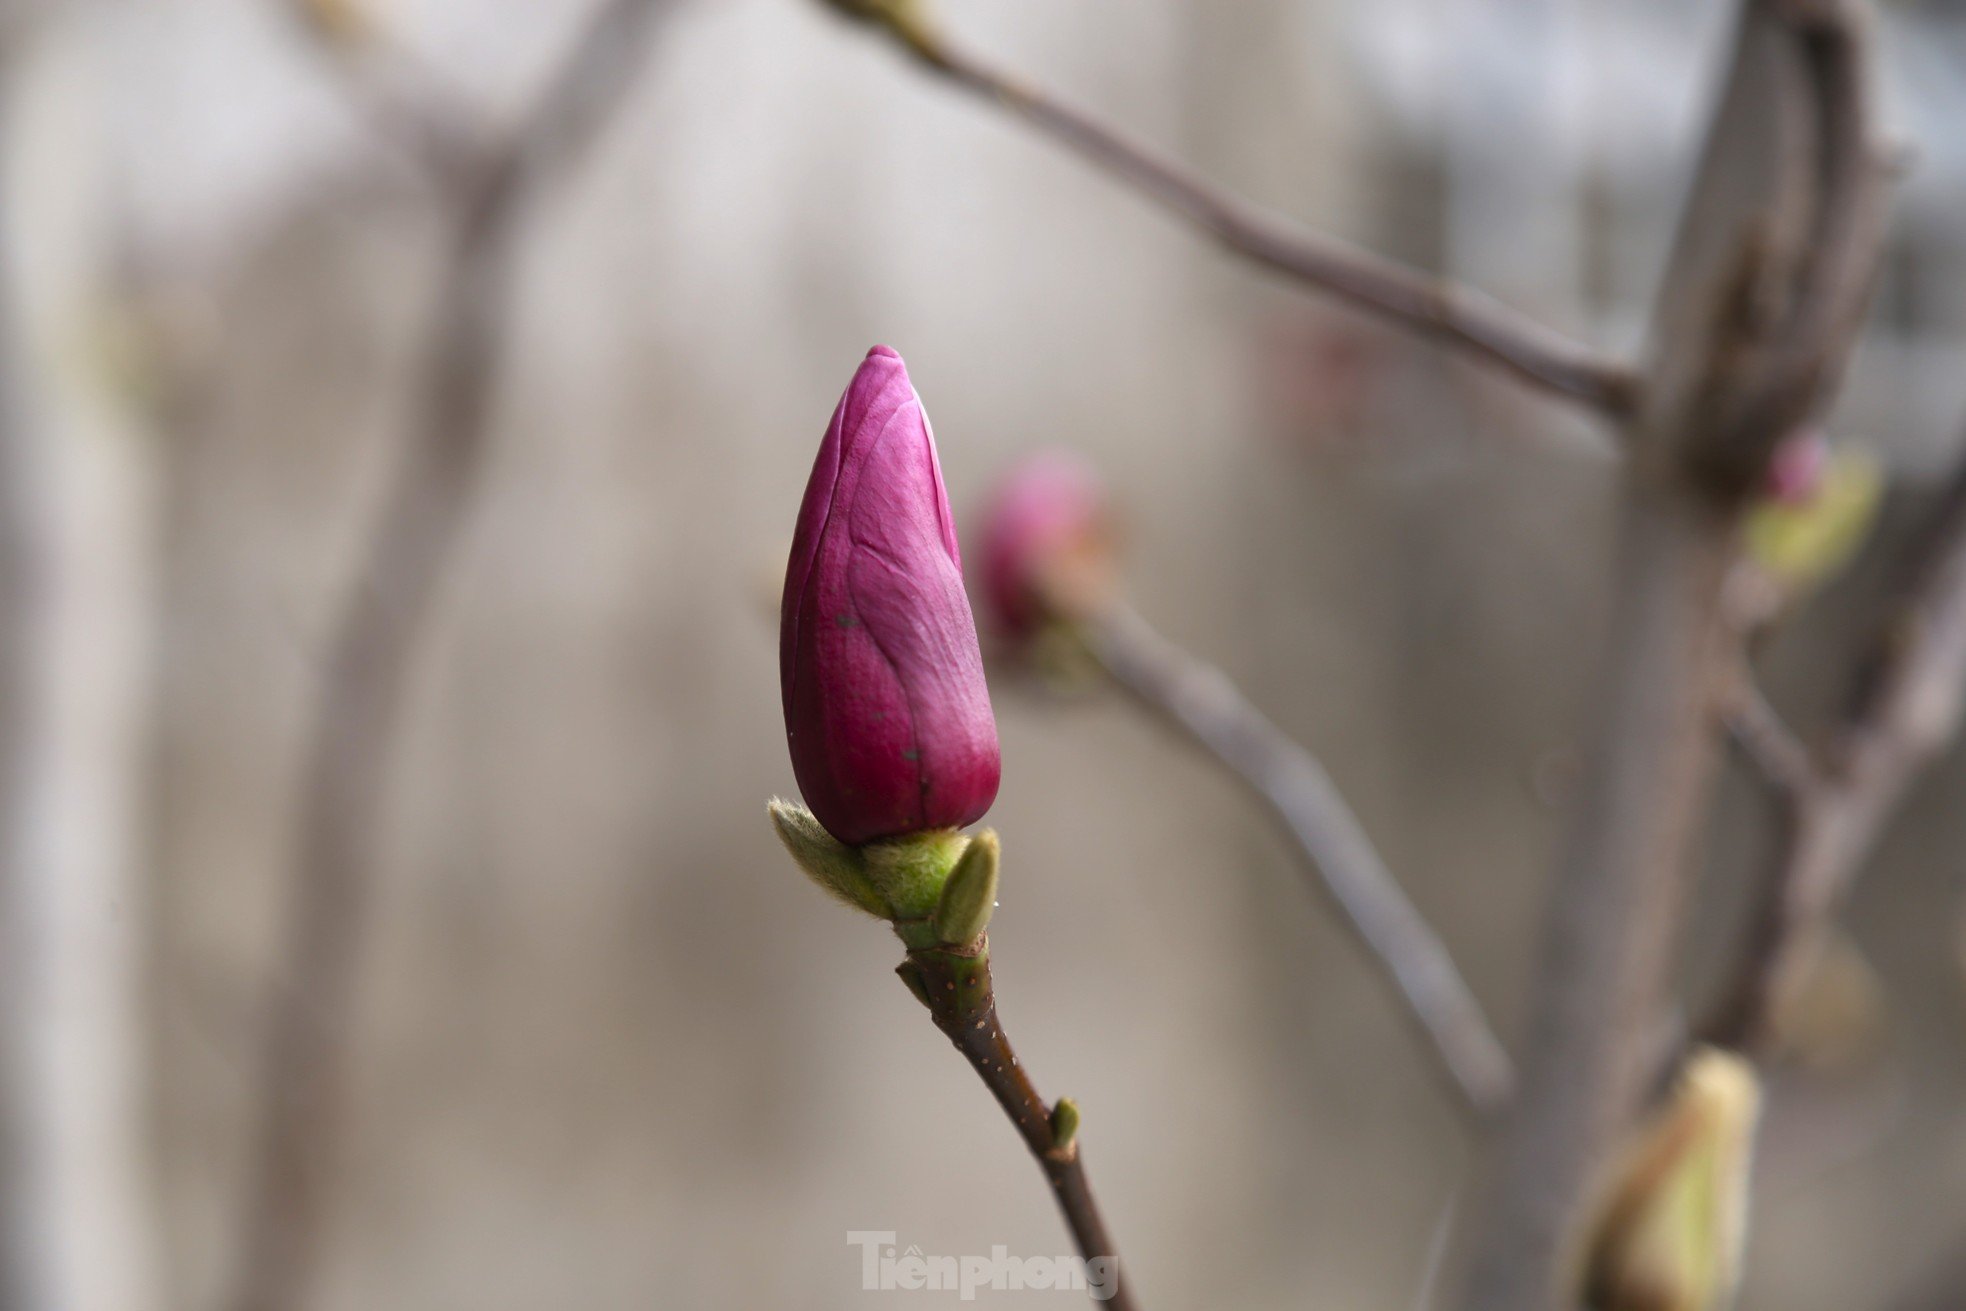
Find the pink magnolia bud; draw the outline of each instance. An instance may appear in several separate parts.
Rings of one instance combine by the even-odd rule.
[[[1027,458],[1011,470],[991,502],[983,524],[982,583],[986,604],[996,626],[1013,642],[1026,640],[1059,612],[1093,603],[1110,587],[1112,526],[1103,486],[1091,468],[1076,455],[1049,450]]]
[[[930,425],[898,353],[876,345],[861,364],[834,413],[806,488],[787,572],[781,614],[781,681],[788,742],[797,781],[810,809],[833,836],[849,846],[923,830],[965,825],[983,816],[996,796],[1000,770],[999,747],[971,610],[963,585],[958,546]]]

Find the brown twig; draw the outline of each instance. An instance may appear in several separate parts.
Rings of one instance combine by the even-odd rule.
[[[1607,677],[1588,744],[1581,797],[1558,869],[1517,1100],[1473,1253],[1466,1311],[1542,1311],[1559,1303],[1563,1259],[1596,1173],[1646,1095],[1676,947],[1684,885],[1714,760],[1714,720],[1743,652],[1722,600],[1744,502],[1777,442],[1820,411],[1846,360],[1879,256],[1883,179],[1862,71],[1868,59],[1863,19],[1852,3],[1743,0],[1732,59],[1651,326],[1655,352],[1628,437]]]
[[[1136,1305],[1113,1242],[1092,1195],[1075,1131],[1061,1135],[1054,1131],[1054,1110],[1042,1100],[1011,1048],[998,1020],[985,938],[967,949],[940,947],[912,951],[897,973],[929,1010],[937,1026],[971,1064],[1010,1119],[1043,1172],[1084,1259],[1103,1262],[1111,1291],[1103,1304],[1119,1311],[1134,1311]]]
[[[1834,913],[1910,784],[1957,736],[1966,681],[1966,460],[1962,460],[1935,510],[1933,522],[1910,552],[1897,598],[1859,670],[1857,685],[1826,759],[1784,779],[1780,828],[1741,959],[1705,1034],[1709,1041],[1754,1053],[1766,1051],[1784,1008],[1820,955]]]
[[[1507,1104],[1514,1076],[1509,1058],[1442,942],[1408,899],[1317,758],[1266,719],[1222,672],[1173,646],[1130,610],[1111,606],[1078,625],[1086,647],[1104,672],[1143,706],[1211,754],[1274,813],[1306,859],[1315,884],[1325,893],[1393,986],[1459,1099],[1479,1119],[1491,1118]]]
[[[282,977],[274,994],[238,1275],[230,1304],[239,1311],[267,1311],[299,1304],[309,1278],[354,1016],[356,966],[375,872],[389,754],[416,650],[464,520],[490,431],[491,405],[518,223],[551,176],[577,158],[630,86],[659,6],[654,0],[602,0],[521,125],[498,146],[445,180],[451,230],[425,367],[418,376],[406,443],[331,641],[304,765],[294,885]]]
[[[1477,290],[1423,272],[1325,234],[1306,229],[1221,190],[1181,164],[1026,80],[992,65],[927,23],[914,4],[885,0],[829,0],[838,9],[874,21],[896,37],[924,67],[1018,116],[1246,259],[1497,367],[1522,381],[1614,416],[1629,410],[1635,377],[1628,367]]]

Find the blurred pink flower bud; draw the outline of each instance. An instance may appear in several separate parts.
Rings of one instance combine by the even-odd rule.
[[[786,577],[781,616],[781,681],[788,742],[797,781],[811,811],[834,837],[849,845],[930,829],[963,826],[983,816],[996,796],[1000,770],[999,745],[971,611],[962,579],[958,546],[930,425],[898,353],[876,345],[861,364],[833,415],[806,488]]]
[[[1812,500],[1822,488],[1829,466],[1829,446],[1822,433],[1814,429],[1807,429],[1790,435],[1778,445],[1769,464],[1764,491],[1764,496],[1778,504],[1798,507]]]
[[[982,527],[982,584],[986,605],[995,625],[1012,641],[1025,641],[1063,609],[1070,611],[1095,602],[1110,587],[1112,523],[1103,486],[1091,467],[1075,455],[1049,450],[1026,458],[1012,469],[990,503]]]

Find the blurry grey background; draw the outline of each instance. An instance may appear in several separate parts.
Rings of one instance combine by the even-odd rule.
[[[389,856],[365,951],[361,1031],[321,1309],[866,1307],[849,1230],[890,1229],[931,1253],[1063,1253],[1069,1241],[1007,1124],[891,975],[898,944],[810,891],[772,841],[762,803],[793,787],[779,720],[773,604],[796,503],[830,407],[869,343],[901,350],[934,419],[951,494],[965,522],[1017,454],[1062,443],[1092,456],[1125,508],[1132,598],[1167,633],[1225,667],[1325,760],[1510,1035],[1521,1013],[1548,853],[1603,604],[1607,439],[1548,403],[1230,263],[1161,215],[802,0],[678,0],[625,112],[528,226],[489,476],[420,663],[393,775]],[[324,641],[387,463],[436,274],[433,199],[369,131],[272,0],[102,0],[14,7],[1,55],[17,406],[37,433],[63,567],[41,840],[63,878],[47,913],[110,965],[71,982],[108,1045],[55,1060],[49,1113],[127,1129],[138,1209],[105,1218],[131,1255],[101,1306],[212,1307],[233,1254],[257,1057],[291,863],[297,753]],[[1122,705],[997,679],[1006,873],[993,939],[1005,1023],[1046,1095],[1078,1098],[1092,1172],[1136,1286],[1154,1307],[1405,1308],[1470,1155],[1469,1138],[1383,991],[1249,803]],[[948,1],[947,19],[985,50],[1112,115],[1250,196],[1409,260],[1450,270],[1578,334],[1631,349],[1664,248],[1726,5],[1595,0]],[[1966,1016],[1957,979],[1962,767],[1955,759],[1923,783],[1850,916],[1892,1008],[1883,1050],[1853,1068],[1777,1088],[1744,1308],[1872,1307],[1961,1239],[1966,1196]],[[1966,381],[1966,7],[1928,2],[1890,8],[1891,116],[1914,154],[1890,275],[1839,432],[1880,449],[1894,478],[1886,542],[1955,448]],[[571,31],[575,7],[502,0],[370,0],[375,23],[492,116],[514,113]],[[1875,572],[1867,559],[1777,645],[1773,691],[1805,725],[1836,687]],[[1706,978],[1760,835],[1755,790],[1733,780],[1718,821],[1689,978]],[[1062,1307],[1074,1293],[984,1293],[986,1300]]]

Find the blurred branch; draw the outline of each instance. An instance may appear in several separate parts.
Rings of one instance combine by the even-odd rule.
[[[151,1168],[147,973],[146,768],[153,750],[151,686],[157,561],[157,446],[96,341],[77,331],[124,291],[109,260],[114,238],[103,222],[102,60],[77,60],[73,33],[29,5],[0,11],[0,386],[0,1307],[58,1311],[153,1311],[168,1300],[158,1280],[158,1195]]]
[[[1815,788],[1819,772],[1808,748],[1794,733],[1769,702],[1745,665],[1725,699],[1723,715],[1729,735],[1762,778],[1783,797],[1795,796]]]
[[[26,909],[38,900],[30,871],[32,831],[25,795],[37,769],[31,737],[35,705],[42,699],[37,657],[40,646],[35,598],[49,592],[44,504],[53,499],[42,493],[24,422],[13,260],[0,260],[0,422],[0,854],[0,1005],[0,1159],[24,1161],[35,1138],[47,1135],[30,1052],[46,1045],[38,1039],[37,1008],[24,1000],[36,994],[32,967],[37,959]],[[36,1215],[50,1204],[36,1195],[41,1180],[23,1169],[12,1169],[0,1184],[0,1305],[33,1305],[46,1295],[46,1279],[36,1268]],[[0,252],[14,244],[12,204],[0,212]],[[12,74],[16,57],[11,43],[0,42],[0,63]],[[14,124],[0,117],[0,147]],[[10,165],[11,148],[0,155]]]
[[[826,0],[835,8],[883,27],[926,68],[1014,114],[1252,262],[1327,293],[1506,372],[1527,383],[1615,416],[1631,408],[1635,378],[1627,367],[1480,292],[1431,275],[1321,233],[1302,228],[1219,189],[1185,167],[1026,80],[998,68],[953,41],[926,19],[917,0]]]
[[[282,6],[310,47],[326,64],[339,91],[375,141],[401,153],[430,180],[441,184],[454,183],[483,149],[482,128],[459,95],[448,89],[441,73],[398,46],[380,39],[366,8],[357,0],[284,0]]]
[[[1213,756],[1273,811],[1307,861],[1311,874],[1392,984],[1462,1102],[1480,1120],[1497,1115],[1507,1103],[1514,1074],[1507,1054],[1441,941],[1405,895],[1317,758],[1267,720],[1223,673],[1170,644],[1135,613],[1112,606],[1078,625],[1086,646],[1103,671],[1139,703]]]
[[[1562,1262],[1596,1177],[1646,1095],[1677,946],[1683,891],[1714,759],[1714,722],[1743,655],[1737,630],[1725,620],[1724,583],[1736,557],[1742,507],[1780,440],[1820,413],[1840,379],[1880,257],[1885,172],[1874,134],[1865,16],[1853,1],[1742,0],[1732,58],[1685,209],[1652,325],[1653,356],[1627,433],[1613,614],[1601,695],[1586,747],[1582,791],[1558,868],[1513,1121],[1501,1144],[1473,1254],[1465,1311],[1541,1311],[1563,1303]]]
[[[1835,912],[1911,782],[1953,741],[1958,731],[1966,682],[1966,457],[1962,457],[1922,538],[1908,552],[1895,601],[1860,667],[1849,708],[1825,761],[1785,779],[1780,833],[1738,967],[1706,1032],[1709,1041],[1749,1051],[1765,1050],[1781,1013],[1820,955]]]
[[[625,96],[644,60],[660,0],[600,0],[529,112],[508,137],[439,179],[448,208],[449,241],[425,362],[417,378],[405,444],[334,631],[304,763],[296,874],[282,979],[274,996],[238,1278],[232,1305],[242,1311],[298,1306],[305,1300],[354,1015],[354,979],[375,872],[389,758],[417,647],[463,524],[487,445],[518,222],[548,185],[578,159]]]

